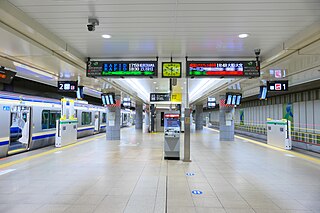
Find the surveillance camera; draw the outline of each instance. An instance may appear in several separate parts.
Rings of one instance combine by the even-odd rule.
[[[258,56],[260,55],[261,50],[259,49],[254,49],[255,55]]]
[[[90,31],[95,31],[95,25],[91,24],[89,24],[87,25],[88,31],[89,31],[92,32]]]
[[[95,31],[95,26],[99,26],[99,21],[97,19],[93,18],[89,18],[88,20],[88,24],[87,25],[88,31],[91,31],[89,32],[94,31]]]

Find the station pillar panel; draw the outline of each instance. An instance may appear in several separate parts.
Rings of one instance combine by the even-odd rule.
[[[234,119],[233,121],[234,115],[234,106],[232,105],[226,105],[225,102],[224,96],[220,98],[219,111],[219,127],[220,133],[219,135],[220,141],[234,141]]]
[[[55,147],[60,147],[68,145],[77,142],[77,126],[78,120],[74,116],[75,112],[74,107],[74,100],[70,100],[63,98],[61,101],[61,118],[55,122],[57,127],[56,129],[55,142]]]
[[[289,150],[292,149],[291,132],[291,123],[290,121],[285,119],[281,120],[273,120],[269,119],[267,122],[267,143],[273,146]]]
[[[135,122],[135,129],[142,129],[143,125],[143,105],[140,103],[136,103],[136,107]]]
[[[115,96],[115,100],[116,104],[110,105],[107,106],[107,118],[106,135],[106,139],[109,140],[120,140],[120,128],[121,110],[121,95],[117,94]]]
[[[202,130],[203,128],[203,106],[202,104],[200,105],[196,105],[196,109],[195,110],[196,114],[195,121],[195,129],[198,130]]]
[[[164,114],[164,159],[173,160],[179,160],[180,158],[180,113],[178,112],[169,112]]]

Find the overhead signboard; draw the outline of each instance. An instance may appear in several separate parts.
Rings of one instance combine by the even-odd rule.
[[[170,93],[150,93],[150,102],[154,102],[167,101],[171,101],[171,98]]]
[[[128,76],[133,77],[156,77],[158,72],[158,62],[156,61],[91,61],[87,62],[87,77],[124,77]]]
[[[0,83],[8,84],[12,84],[11,83],[13,79],[16,74],[17,73],[6,69],[2,67],[0,67]]]
[[[258,66],[256,61],[187,61],[187,76],[192,77],[250,77],[259,77],[260,75],[260,67]]]
[[[78,86],[78,82],[76,81],[58,81],[58,89],[59,91],[68,92],[77,92]]]
[[[181,78],[181,62],[163,62],[162,65],[162,77],[165,78]]]
[[[282,80],[280,81],[268,81],[267,83],[267,87],[268,91],[288,91],[288,80]]]

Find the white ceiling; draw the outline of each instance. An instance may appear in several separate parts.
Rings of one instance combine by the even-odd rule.
[[[85,77],[84,66],[84,57],[99,58],[151,58],[160,57],[159,64],[171,56],[176,60],[183,62],[185,56],[197,58],[223,58],[228,57],[245,58],[254,56],[253,49],[260,48],[262,57],[269,57],[276,48],[282,48],[284,42],[301,32],[314,23],[320,21],[320,0],[191,0],[65,0],[9,0],[12,6],[18,11],[7,10],[12,16],[16,15],[19,20],[19,25],[0,14],[0,18],[5,23],[27,37],[27,39],[17,36],[9,30],[1,27],[0,53],[48,72],[59,78],[74,79],[81,77],[83,84],[91,88],[101,90],[107,85],[100,79],[89,79]],[[145,100],[149,92],[168,92],[168,79],[146,79],[126,80],[116,79],[115,82]],[[189,80],[189,90],[193,100],[206,93],[200,85],[208,84],[207,90],[213,89],[221,81],[197,79]],[[90,15],[99,18],[100,24],[94,32],[88,32],[86,25]],[[81,62],[75,66],[51,53],[48,49],[61,53],[70,60],[75,57]],[[39,40],[39,35],[43,35],[51,41],[57,43],[60,47],[51,48],[52,44],[47,43],[48,50],[38,46],[37,41],[42,45],[46,45],[46,40]],[[185,79],[180,79],[175,91],[186,93]],[[250,33],[249,37],[245,39],[238,38],[239,33]],[[102,39],[101,34],[112,34],[112,39]],[[0,4],[5,12],[9,7],[5,4]],[[35,75],[28,77],[34,80],[39,77]],[[72,53],[70,49],[75,49],[78,54]],[[49,82],[54,85],[56,78]],[[26,16],[20,15],[17,11],[22,12]],[[32,22],[40,23],[41,27]]]
[[[86,56],[95,57],[147,57],[154,56],[167,57],[172,55],[178,57],[244,57],[253,55],[253,49],[262,48],[262,55],[319,19],[320,15],[320,0],[265,0],[261,1],[251,0],[153,0],[80,0],[10,0],[10,2]],[[86,26],[89,16],[95,16],[101,21],[95,32],[88,32]],[[238,33],[250,33],[250,37],[246,39],[238,39]],[[108,40],[102,38],[101,34],[109,34],[113,37]]]

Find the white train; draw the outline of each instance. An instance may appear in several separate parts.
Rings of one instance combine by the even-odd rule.
[[[2,157],[24,151],[31,150],[55,144],[56,120],[60,118],[61,112],[61,107],[60,100],[29,96],[6,92],[0,92],[0,157]],[[76,116],[78,119],[78,138],[87,136],[106,131],[107,113],[105,107],[88,104],[82,101],[76,101],[75,104]],[[133,121],[127,118],[131,118],[131,112],[129,113],[121,111],[121,126],[127,126],[132,125]]]

